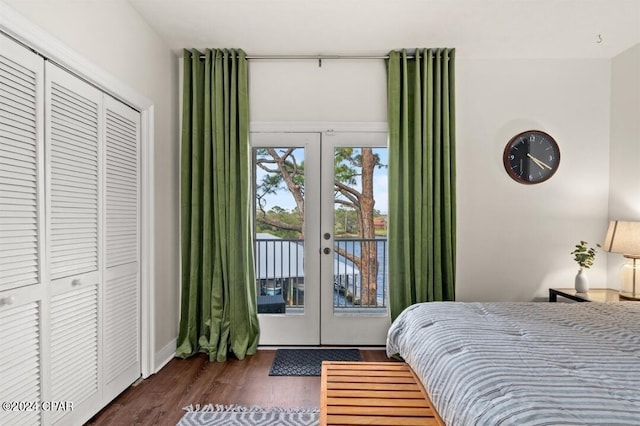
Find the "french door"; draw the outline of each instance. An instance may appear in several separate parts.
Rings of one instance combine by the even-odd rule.
[[[325,132],[321,133],[252,133],[255,207],[255,241],[256,281],[262,345],[384,345],[389,322],[388,307],[386,223],[387,219],[386,192],[387,137],[385,132]]]

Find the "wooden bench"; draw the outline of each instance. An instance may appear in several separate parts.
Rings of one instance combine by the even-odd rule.
[[[421,383],[407,364],[398,362],[348,362],[324,361],[322,365],[320,419],[321,426],[328,425],[427,425],[444,426],[444,423],[433,407],[430,400]]]

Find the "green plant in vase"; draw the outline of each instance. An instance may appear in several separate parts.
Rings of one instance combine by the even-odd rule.
[[[574,259],[580,267],[579,271],[575,278],[575,288],[578,293],[583,293],[587,292],[589,288],[589,284],[585,269],[589,269],[594,263],[596,254],[596,249],[593,247],[589,247],[587,241],[580,241],[571,253],[574,257]],[[597,248],[601,246],[596,243]]]

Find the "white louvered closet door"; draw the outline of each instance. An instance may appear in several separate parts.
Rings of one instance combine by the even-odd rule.
[[[43,344],[41,330],[43,310],[44,282],[42,263],[44,216],[42,159],[43,147],[43,59],[0,34],[0,401],[36,401],[42,399],[42,350]],[[19,411],[15,405],[16,411],[0,410],[0,425],[37,424],[41,421],[40,413]]]
[[[50,324],[50,399],[73,402],[74,411],[52,413],[52,423],[74,424],[100,406],[101,310],[101,278],[102,168],[102,92],[48,62],[46,66],[45,110],[47,167],[47,251],[51,283]]]
[[[107,401],[116,396],[141,375],[140,362],[140,331],[139,252],[139,166],[140,114],[105,94],[104,110],[105,114],[105,188],[106,218],[105,244],[106,261],[104,291],[104,350],[103,367],[105,388],[104,397]]]

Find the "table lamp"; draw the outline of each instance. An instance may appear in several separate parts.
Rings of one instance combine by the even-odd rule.
[[[628,221],[611,221],[609,225],[603,247],[607,252],[621,253],[625,258],[625,262],[622,268],[621,276],[622,280],[620,291],[620,297],[623,299],[629,299],[640,300],[640,222]]]

